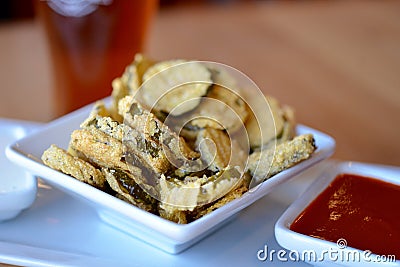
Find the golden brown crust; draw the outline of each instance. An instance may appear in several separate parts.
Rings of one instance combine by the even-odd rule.
[[[193,211],[196,207],[209,204],[224,196],[235,188],[237,188],[244,178],[243,174],[235,168],[229,167],[213,175],[209,176],[204,175],[201,177],[191,176],[193,177],[186,177],[182,180],[172,178],[168,178],[163,175],[161,176],[159,186],[161,207],[168,213],[172,213],[177,210],[182,211]]]
[[[210,213],[215,210],[221,207],[234,200],[239,198],[245,193],[248,191],[249,179],[249,177],[244,177],[239,185],[220,199],[216,201],[209,206],[203,207],[199,207],[195,212],[191,214],[192,219],[195,220],[205,215]]]
[[[156,142],[150,139],[146,139],[143,134],[138,131],[134,128],[129,127],[129,129],[125,132],[124,137],[125,152],[135,154],[145,167],[146,166],[153,171],[158,174],[164,173],[168,171],[172,168],[171,164],[168,159],[164,152],[163,148]],[[135,165],[132,161],[127,163]]]
[[[157,63],[149,68],[144,74],[142,87],[139,93],[140,100],[148,106],[156,110],[165,112],[175,116],[183,114],[195,108],[200,102],[200,98],[206,94],[209,87],[212,83],[211,77],[211,73],[204,65],[199,62],[180,60],[171,60]]]
[[[140,186],[135,182],[136,180],[131,173],[121,170],[117,170],[105,168],[102,168],[102,171],[108,183],[113,190],[123,197],[122,199],[144,210],[154,213],[156,212],[156,200],[154,199],[140,188]]]
[[[190,121],[189,125],[193,127],[204,128],[208,127],[233,132],[243,126],[249,114],[245,103],[237,93],[221,86],[214,84],[200,104],[189,116],[194,119]]]
[[[134,95],[140,87],[142,83],[143,76],[147,69],[155,63],[150,59],[141,54],[136,54],[134,60],[131,64],[126,67],[125,71],[122,76],[117,78],[113,80],[112,85],[113,90],[111,95],[112,97],[111,109],[110,107],[112,118],[122,123],[123,118],[118,112],[118,105],[120,100],[126,96],[130,95]]]
[[[201,154],[201,158],[207,165],[209,170],[215,171],[219,171],[227,167],[229,162],[231,158],[231,143],[229,138],[225,132],[223,131],[211,128],[206,128],[199,131],[196,142],[196,146],[199,150]]]
[[[75,178],[80,181],[87,183],[101,189],[105,189],[105,178],[101,171],[89,163],[83,160],[78,158],[71,155],[66,151],[52,144],[42,155],[42,161],[48,166],[52,168],[60,171]]]
[[[270,96],[265,96],[266,100],[269,104],[270,112],[262,118],[262,121],[258,121],[252,111],[250,111],[250,116],[246,123],[246,128],[248,135],[250,145],[253,151],[258,151],[275,147],[275,146],[292,139],[295,135],[295,124],[296,126],[294,111],[291,106],[283,105],[283,106],[274,98]]]
[[[112,94],[112,98],[111,111],[112,117],[116,120],[120,122],[124,121],[123,120],[122,116],[118,113],[118,109],[119,101],[128,95],[129,95],[129,89],[128,87],[121,77],[117,77],[119,78],[115,78],[112,82],[112,89],[113,87]]]
[[[277,147],[254,152],[250,155],[248,168],[253,178],[253,185],[257,184],[270,177],[288,168],[289,168],[302,161],[309,158],[316,149],[315,142],[312,134],[306,134],[295,137],[292,141],[287,141],[276,146]]]
[[[142,137],[140,138],[149,142],[153,142],[153,147],[159,151],[163,151],[169,162],[177,167],[187,163],[194,164],[199,168],[201,164],[201,161],[197,160],[200,156],[197,152],[193,151],[183,138],[181,137],[162,122],[152,113],[147,110],[135,100],[127,98],[121,102],[121,112],[124,116],[124,123],[128,125]]]
[[[81,130],[76,130],[71,134],[70,147],[75,150],[82,154],[87,159],[92,163],[98,166],[128,170],[127,164],[123,161],[123,150],[122,143],[118,140],[104,133],[97,129],[79,129]]]
[[[187,213],[186,211],[176,210],[170,210],[167,205],[166,207],[165,205],[161,207],[158,209],[160,217],[179,224],[187,224],[188,222]]]
[[[105,101],[99,100],[94,105],[91,111],[90,116],[97,116],[106,117],[111,115],[110,111],[109,111],[104,102]]]
[[[111,118],[111,117],[95,115],[91,115],[79,126],[83,129],[97,129],[106,134],[120,141],[122,141],[124,134],[126,126]]]

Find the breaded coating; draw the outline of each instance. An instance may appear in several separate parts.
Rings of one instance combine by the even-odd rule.
[[[152,167],[141,160],[134,154],[124,148],[122,142],[95,128],[76,130],[72,133],[69,146],[80,158],[93,164],[100,167],[120,170],[130,172],[134,178],[136,183],[138,183],[147,188],[148,192],[152,192],[153,195],[157,193],[154,190],[154,184],[160,175],[156,173]]]
[[[293,139],[294,138],[296,133],[295,128],[296,124],[295,113],[292,107],[285,105],[282,108],[283,116],[285,123],[282,136],[279,139],[284,141]]]
[[[195,144],[197,137],[198,134],[201,129],[194,129],[180,128],[182,129],[178,129],[179,133],[179,136],[183,137],[185,141],[189,144],[189,145],[194,151]]]
[[[158,174],[164,173],[170,170],[172,166],[169,160],[165,154],[163,148],[156,142],[151,139],[145,139],[144,135],[135,129],[127,126],[124,135],[123,143],[125,147],[125,153],[132,153],[136,155],[138,160],[140,160],[143,166],[146,166],[153,171]],[[128,161],[126,163],[135,165],[137,162],[133,163]]]
[[[142,54],[136,54],[134,58],[134,61],[128,66],[127,66],[123,75],[123,80],[129,89],[129,95],[134,95],[143,83],[144,75],[150,67],[157,63],[152,60],[153,59],[148,58]]]
[[[157,213],[157,201],[149,195],[136,183],[134,178],[132,174],[128,172],[121,170],[117,170],[113,169],[103,168],[102,171],[108,183],[113,190],[119,194],[124,197],[124,200],[142,209],[153,213]]]
[[[80,126],[83,129],[97,129],[110,136],[120,141],[122,141],[124,134],[124,133],[126,126],[114,120],[110,117],[104,117],[97,115],[92,115],[86,119]]]
[[[253,178],[252,182],[252,186],[256,185],[276,174],[288,168],[289,168],[302,161],[309,158],[316,149],[315,141],[312,134],[305,134],[295,137],[293,140],[282,143],[276,146],[276,150],[272,148],[255,152],[250,155],[248,169]]]
[[[216,67],[210,66],[208,66],[212,74],[212,79],[214,84],[220,86],[227,88],[239,94],[243,94],[243,88],[239,85],[237,80],[232,75],[231,70],[225,68],[221,66]]]
[[[187,217],[187,213],[188,212],[179,210],[173,209],[172,211],[168,205],[162,205],[164,206],[160,206],[158,210],[160,217],[179,224],[186,224],[189,222]]]
[[[153,114],[145,109],[137,102],[133,102],[130,114],[134,114],[132,119],[130,120],[130,116],[125,117],[125,122],[132,127],[143,133],[147,139],[149,138],[161,143],[168,147],[172,153],[177,155],[182,153],[183,156],[189,159],[194,159],[199,157],[199,154],[192,150],[187,145],[184,139],[181,137],[162,122]]]
[[[249,187],[250,178],[247,174],[241,181],[236,188],[234,188],[228,193],[224,196],[211,204],[212,205],[207,205],[199,207],[190,214],[191,220],[195,220],[215,210],[236,199],[240,198],[243,194],[247,192]]]
[[[288,106],[283,106],[282,109],[284,121],[283,127],[281,132],[277,137],[262,145],[258,147],[253,147],[253,151],[262,151],[260,150],[270,149],[276,146],[289,140],[292,140],[295,136],[295,126],[294,113],[292,108]]]
[[[143,140],[147,142],[153,142],[152,147],[158,151],[163,151],[169,162],[177,168],[182,167],[189,170],[197,171],[202,169],[203,164],[200,158],[200,154],[194,151],[186,144],[185,140],[163,123],[153,114],[141,106],[139,103],[132,99],[125,98],[121,103],[121,111],[126,111],[129,100],[131,104],[129,111],[124,113],[124,123],[129,126],[141,135]],[[146,147],[150,147],[147,144]]]
[[[134,59],[132,63],[126,67],[125,71],[122,76],[117,78],[113,80],[112,85],[113,90],[111,95],[112,95],[111,113],[113,118],[118,121],[122,123],[123,118],[118,112],[118,104],[120,100],[126,96],[135,94],[141,85],[143,76],[147,69],[154,64],[153,60],[148,59],[148,58],[141,54],[136,54]]]
[[[142,169],[148,169],[156,174],[168,171],[171,167],[162,149],[157,149],[157,144],[153,141],[144,140],[141,134],[135,130],[124,124],[121,124],[113,120],[109,117],[105,117],[93,116],[95,117],[90,117],[81,124],[81,128],[91,130],[98,130],[123,143],[123,154],[132,153],[136,154],[135,162],[130,162],[129,160],[125,160],[131,172],[138,174],[142,173]],[[79,151],[75,151],[76,154],[82,158],[86,158]],[[128,157],[128,159],[132,159],[132,157]],[[144,178],[139,181],[145,180]],[[156,178],[158,175],[154,175]],[[140,160],[140,163],[137,161]]]
[[[118,113],[118,104],[121,99],[128,95],[129,95],[129,89],[126,83],[124,82],[122,77],[117,77],[119,78],[115,78],[112,82],[112,89],[113,87],[112,94],[112,101],[110,109],[113,118],[118,121],[121,122],[123,121],[123,117]]]
[[[250,145],[253,149],[258,148],[264,146],[270,142],[274,143],[274,141],[280,137],[286,137],[280,140],[283,141],[290,140],[293,136],[293,132],[289,131],[294,129],[294,116],[293,112],[290,107],[286,106],[282,108],[279,102],[274,98],[270,96],[265,96],[270,108],[270,112],[266,114],[261,118],[257,118],[251,110],[249,118],[246,124],[246,129],[248,133]]]
[[[225,131],[219,130],[212,128],[204,128],[206,129],[201,129],[198,133],[196,141],[195,146],[201,154],[201,158],[205,163],[208,167],[207,168],[215,172],[220,171],[227,167],[228,165],[234,167],[239,168],[240,171],[244,171],[247,162],[248,156],[248,150],[246,150],[239,144],[240,140],[240,136],[228,136]],[[247,146],[244,143],[243,146]]]
[[[149,68],[143,75],[143,83],[138,95],[141,101],[151,108],[177,116],[185,113],[195,108],[200,103],[201,97],[205,95],[212,82],[211,77],[211,73],[205,65],[199,62],[193,61],[175,60],[165,61],[157,63]]]
[[[196,146],[199,150],[201,154],[201,158],[207,165],[209,170],[215,171],[219,171],[223,169],[227,166],[231,159],[231,143],[230,139],[227,134],[223,131],[211,128],[207,128],[200,130],[196,140]]]
[[[245,103],[241,97],[236,92],[218,85],[213,85],[207,94],[202,100],[199,106],[192,112],[186,116],[182,117],[183,120],[187,120],[187,117],[196,118],[189,122],[189,127],[194,127],[203,128],[207,127],[234,132],[242,127],[247,119],[249,114]]]
[[[119,123],[110,117],[110,111],[106,107],[104,101],[97,101],[92,110],[89,116],[85,121],[81,123],[80,127],[84,129],[88,129],[93,128],[98,129],[107,134],[119,140],[122,140],[122,131],[123,125],[119,125]],[[84,160],[88,159],[81,153],[69,145],[67,149],[68,153],[72,155],[80,158]]]
[[[185,210],[192,211],[198,206],[208,204],[224,196],[239,184],[244,174],[232,167],[227,167],[227,168],[211,176],[202,175],[202,177],[192,176],[186,176],[183,180],[172,178],[167,178],[166,176],[162,175],[160,179],[159,186],[160,198],[161,206],[168,212],[174,212],[174,210]]]
[[[132,109],[131,111],[133,100],[134,102],[134,96],[125,96],[125,97],[119,100],[118,105],[118,111],[119,115],[120,115],[124,118],[132,112],[134,111]]]
[[[41,158],[44,163],[48,166],[56,170],[58,170],[77,179],[78,180],[87,183],[100,189],[104,189],[106,181],[104,176],[102,172],[89,163],[83,160],[73,156],[68,153],[64,150],[60,148],[55,145],[51,145],[43,154]]]
[[[76,130],[71,134],[70,147],[81,154],[92,163],[98,166],[117,169],[128,170],[128,166],[123,159],[123,149],[122,142],[110,136],[95,128],[85,129]]]
[[[169,220],[179,223],[188,223],[216,209],[226,203],[241,195],[247,191],[247,187],[249,180],[247,174],[241,174],[237,169],[228,167],[223,171],[212,176],[194,177],[186,177],[183,181],[175,179],[167,179],[163,176],[160,181],[160,201],[159,210],[160,216]]]
[[[94,105],[90,113],[89,117],[97,116],[106,117],[111,115],[110,111],[107,108],[104,102],[105,101],[99,100]]]

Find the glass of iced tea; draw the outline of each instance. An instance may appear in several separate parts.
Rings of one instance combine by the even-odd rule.
[[[35,0],[37,13],[45,28],[50,50],[55,84],[54,89],[56,116],[62,115],[111,94],[111,83],[114,78],[119,76],[123,73],[124,69],[133,59],[135,53],[142,52],[151,21],[158,7],[158,0]]]

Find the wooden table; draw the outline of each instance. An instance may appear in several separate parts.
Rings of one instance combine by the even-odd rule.
[[[162,8],[159,13],[150,33],[147,54],[156,59],[185,58],[222,62],[241,70],[254,80],[265,93],[272,95],[295,108],[298,122],[326,132],[336,138],[337,148],[333,158],[395,165],[400,166],[400,15],[400,1],[302,1],[294,2],[246,1],[241,4],[212,5]],[[53,110],[51,98],[52,77],[47,48],[42,31],[36,22],[28,21],[0,25],[0,79],[2,86],[0,93],[0,116],[25,120],[46,121],[53,119]]]

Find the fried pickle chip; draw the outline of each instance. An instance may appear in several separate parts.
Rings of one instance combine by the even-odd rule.
[[[236,199],[240,198],[243,194],[247,192],[249,188],[250,176],[246,174],[245,174],[244,178],[241,181],[236,188],[234,188],[224,196],[221,198],[215,201],[209,205],[202,206],[197,208],[192,212],[190,214],[190,218],[191,220],[195,220],[206,215],[219,208]]]
[[[240,173],[236,168],[228,167],[223,171],[211,176],[195,177],[187,177],[183,180],[172,179],[163,177],[160,184],[162,200],[159,205],[159,210],[160,216],[169,220],[179,223],[188,223],[216,209],[240,196],[248,190],[249,178],[247,174]]]
[[[283,117],[285,121],[285,122],[281,136],[278,136],[279,142],[282,142],[293,139],[295,135],[295,126],[296,124],[294,111],[292,107],[285,105],[282,107]]]
[[[133,63],[128,66],[127,67],[123,75],[123,79],[129,90],[129,95],[134,95],[140,87],[140,86],[143,82],[145,72],[153,65],[156,63],[152,60],[146,57],[142,54],[136,54]]]
[[[119,78],[115,78],[112,82],[112,89],[113,87],[112,94],[112,98],[111,111],[112,117],[120,122],[124,121],[123,120],[122,115],[121,117],[118,113],[118,104],[120,100],[121,99],[130,94],[130,91],[127,85],[124,81],[122,77],[117,77]]]
[[[201,154],[201,158],[205,163],[208,167],[209,170],[216,172],[225,169],[228,165],[237,167],[241,170],[245,170],[244,169],[248,155],[248,153],[242,149],[242,147],[238,144],[238,140],[229,137],[225,131],[223,131],[211,128],[206,128],[199,131],[197,137],[195,145],[198,149]]]
[[[211,176],[202,175],[202,177],[192,176],[187,176],[182,180],[173,178],[169,178],[164,175],[161,176],[159,186],[161,206],[166,210],[185,210],[192,211],[197,206],[201,206],[212,202],[224,196],[234,188],[235,188],[240,181],[243,175],[238,169],[228,166],[227,168]]]
[[[90,116],[100,116],[104,117],[109,116],[111,115],[110,111],[109,111],[104,102],[105,101],[100,100],[98,102],[97,100],[93,107],[90,113]]]
[[[120,141],[122,141],[126,125],[122,124],[121,124],[117,121],[114,120],[110,117],[103,117],[96,115],[91,115],[79,126],[83,129],[97,129],[110,136]]]
[[[157,201],[145,192],[135,181],[136,180],[131,173],[121,170],[103,168],[102,171],[104,174],[105,178],[112,189],[119,194],[124,197],[126,201],[142,209],[153,213],[157,213]]]
[[[242,89],[241,88],[238,84],[236,79],[229,72],[227,68],[223,66],[221,66],[215,67],[214,65],[209,67],[212,74],[212,79],[215,85],[217,85],[228,89],[240,95],[242,93]]]
[[[200,103],[201,97],[205,95],[212,82],[211,77],[211,72],[201,62],[178,60],[160,62],[150,67],[143,75],[143,83],[141,89],[138,93],[139,101],[143,101],[147,106],[153,109],[177,116],[189,111],[195,108]]]
[[[70,146],[79,157],[95,165],[103,168],[116,169],[129,172],[134,176],[135,182],[147,190],[145,192],[151,192],[153,196],[157,193],[154,190],[154,181],[157,180],[159,175],[155,172],[151,165],[141,159],[135,154],[124,151],[122,142],[99,130],[94,128],[76,130],[71,134]]]
[[[194,119],[189,121],[189,128],[192,127],[204,128],[208,127],[233,132],[239,129],[245,122],[249,114],[245,103],[239,95],[227,88],[214,84],[207,94],[202,100],[200,104],[189,116]],[[183,119],[187,120],[185,117]]]
[[[187,212],[185,211],[178,210],[174,209],[171,209],[166,205],[158,207],[158,210],[160,217],[179,224],[187,224],[189,221],[187,217]]]
[[[124,123],[128,125],[141,135],[141,139],[151,143],[152,145],[145,144],[145,148],[151,150],[163,151],[169,162],[177,168],[184,168],[190,171],[197,171],[203,168],[199,153],[195,152],[186,144],[185,140],[159,120],[155,115],[144,108],[135,100],[130,98],[131,102],[129,102],[129,96],[121,101],[120,106],[120,113],[124,115]],[[126,139],[129,140],[129,135]],[[127,111],[129,105],[129,110]]]
[[[60,148],[55,145],[51,145],[43,154],[41,158],[44,163],[48,166],[56,170],[58,170],[77,179],[78,180],[86,183],[101,189],[105,189],[105,178],[101,171],[89,163],[83,160],[78,158],[71,155],[66,151]]]
[[[84,129],[76,130],[71,134],[70,147],[76,151],[77,151],[90,162],[98,166],[110,168],[128,170],[128,166],[126,164],[123,159],[123,149],[121,141],[118,140],[97,129],[91,128],[93,129]]]
[[[205,161],[209,169],[213,171],[219,171],[223,169],[228,165],[231,158],[231,143],[229,138],[225,132],[211,128],[207,128],[201,130],[197,136],[196,145],[200,151],[202,160]]]
[[[128,152],[135,154],[134,166],[131,166],[133,162],[133,157],[130,153],[129,157],[130,161],[125,160],[130,171],[139,176],[141,176],[143,172],[151,172],[151,177],[158,177],[157,173],[167,172],[171,166],[161,149],[157,149],[158,145],[153,141],[144,139],[143,135],[134,129],[125,124],[121,124],[108,117],[91,116],[81,124],[81,128],[94,131],[100,131],[120,142],[124,141],[125,148],[123,144],[123,157]],[[87,159],[84,153],[74,149],[72,150],[79,156]],[[149,180],[142,177],[140,177],[140,181]]]
[[[147,69],[154,64],[154,61],[148,58],[141,54],[136,54],[134,59],[132,63],[126,67],[125,71],[121,77],[115,78],[112,82],[112,86],[113,90],[111,95],[112,97],[111,113],[113,118],[121,122],[122,122],[122,117],[118,113],[118,102],[123,98],[128,95],[134,95],[137,91],[141,85],[143,80],[143,76]]]
[[[144,134],[140,132],[135,128],[129,127],[127,131],[124,132],[124,136],[123,140],[124,146],[124,153],[130,155],[135,154],[136,158],[130,158],[134,161],[127,160],[127,164],[137,166],[139,160],[142,166],[146,166],[147,169],[151,169],[154,173],[161,174],[169,171],[172,167],[171,163],[167,157],[163,148],[160,144],[149,138],[146,138]]]
[[[271,113],[265,115],[265,119],[267,119],[267,123],[260,125],[256,117],[253,112],[251,112],[248,120],[245,125],[246,129],[247,129],[250,145],[253,149],[262,146],[275,139],[279,136],[283,134],[285,123],[284,110],[280,106],[279,102],[275,98],[267,96],[266,98],[270,108]],[[286,112],[289,112],[289,107],[286,107]],[[289,125],[292,121],[293,120],[288,120]],[[286,136],[291,138],[291,134]],[[288,125],[287,127],[292,127],[294,126]],[[282,141],[289,140],[287,139]]]
[[[305,134],[296,137],[292,140],[284,142],[273,148],[263,150],[254,152],[250,155],[248,169],[253,179],[251,183],[251,187],[256,185],[278,173],[293,166],[298,163],[309,158],[316,149],[315,141],[312,134]]]

